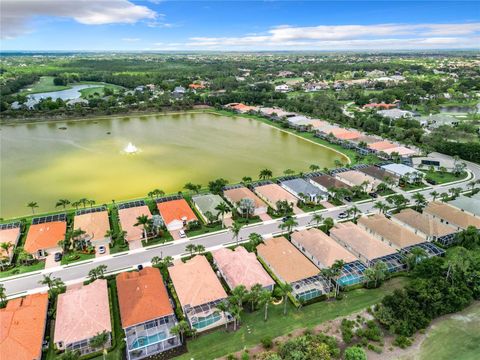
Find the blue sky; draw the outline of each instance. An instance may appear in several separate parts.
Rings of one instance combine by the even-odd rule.
[[[446,1],[407,1],[403,2],[383,1],[366,2],[360,1],[294,1],[207,1],[63,0],[1,0],[1,30],[3,50],[238,50],[366,50],[465,48],[480,48],[480,7],[477,1],[450,2]]]

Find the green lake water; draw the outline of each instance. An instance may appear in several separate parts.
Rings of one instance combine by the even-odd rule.
[[[116,117],[102,119],[13,125],[2,126],[0,132],[0,216],[5,218],[27,214],[31,211],[26,206],[28,202],[35,201],[39,204],[38,213],[54,210],[56,201],[62,197],[74,201],[84,197],[95,200],[97,204],[144,196],[153,189],[158,188],[168,193],[180,191],[187,182],[205,185],[211,180],[222,177],[232,182],[239,182],[243,176],[250,176],[255,179],[262,168],[270,168],[277,177],[287,168],[299,171],[306,171],[311,163],[323,167],[332,167],[336,159],[346,161],[344,155],[269,126],[259,121],[240,117],[227,117],[209,113],[180,113],[180,114]],[[130,141],[140,150],[134,154],[126,154],[123,150]]]

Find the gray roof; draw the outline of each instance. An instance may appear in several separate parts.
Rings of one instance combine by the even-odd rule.
[[[298,179],[287,180],[282,182],[281,184],[287,187],[298,194],[302,193],[305,195],[307,195],[326,196],[327,194],[319,189],[319,188],[313,185],[307,181],[301,178],[296,178]]]
[[[204,215],[207,211],[210,211],[215,217],[218,213],[218,211],[214,208],[221,203],[225,203],[225,202],[219,195],[211,194],[206,194],[204,195],[197,195],[192,197],[192,200]]]
[[[408,173],[412,174],[422,173],[412,167],[403,164],[399,164],[393,163],[394,164],[390,164],[381,166],[382,168],[386,170],[394,173],[400,176],[403,176]]]
[[[381,110],[377,111],[377,113],[385,117],[393,119],[400,119],[398,118],[413,116],[413,113],[409,111],[397,109],[391,109],[387,110]]]
[[[449,204],[467,212],[468,212],[477,216],[480,216],[480,193],[478,193],[470,197],[464,196],[462,195],[457,198],[456,199],[449,202]]]

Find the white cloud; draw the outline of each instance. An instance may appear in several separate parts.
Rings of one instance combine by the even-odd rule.
[[[71,18],[80,23],[90,25],[98,25],[116,23],[124,23],[131,24],[143,19],[155,20],[158,16],[156,12],[144,6],[134,4],[127,0],[56,0],[1,0],[1,38],[14,38],[34,30],[31,27],[31,20],[38,16],[47,16]]]
[[[287,25],[278,26],[270,29],[267,33],[258,35],[253,34],[237,37],[192,37],[186,45],[191,48],[204,49],[237,49],[248,50],[271,49],[316,49],[320,50],[351,49],[389,49],[446,48],[458,48],[479,47],[478,36],[480,32],[480,23],[463,23],[459,24],[386,24],[364,25],[342,25],[306,27],[295,27]]]

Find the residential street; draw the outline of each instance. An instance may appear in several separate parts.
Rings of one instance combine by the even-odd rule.
[[[234,240],[230,231],[226,230],[219,233],[199,236],[193,239],[178,240],[166,244],[132,250],[127,252],[99,257],[85,263],[75,264],[47,269],[37,272],[19,275],[15,278],[2,280],[9,298],[48,290],[47,288],[38,285],[44,274],[52,274],[52,276],[61,278],[68,285],[83,281],[88,274],[89,270],[100,265],[107,265],[107,273],[114,273],[133,268],[140,264],[149,265],[152,258],[156,256],[162,257],[169,256],[178,258],[185,255],[185,247],[188,243],[201,244],[209,251],[219,247],[232,245]],[[278,226],[282,219],[267,221],[249,226],[242,229],[239,237],[240,241],[248,239],[249,234],[256,233],[266,236],[280,232]],[[449,188],[460,187],[467,191],[467,185],[472,179],[472,177],[460,183],[432,186],[425,190],[420,191],[427,199],[431,198],[430,193],[434,190],[440,193],[447,192]],[[338,221],[338,215],[349,207],[344,205],[336,208],[321,210],[323,218],[330,217]],[[356,205],[364,215],[376,211],[372,206],[382,198]],[[312,218],[312,213],[295,216],[300,228],[308,225]],[[480,166],[466,161],[469,170],[476,180],[480,178]],[[410,199],[413,193],[401,193]],[[436,157],[448,157],[441,154],[435,154]]]

